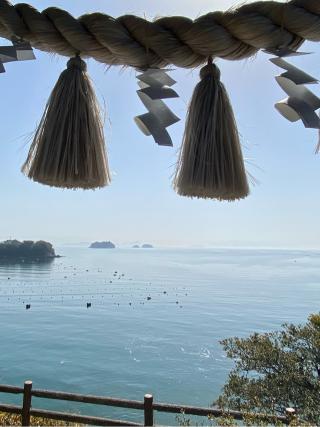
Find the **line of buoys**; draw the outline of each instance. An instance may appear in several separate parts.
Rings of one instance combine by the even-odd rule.
[[[136,292],[130,295],[130,290],[132,293],[132,289],[129,289],[129,293],[127,286],[123,287],[118,285],[115,294],[108,292],[104,296],[100,291],[96,294],[92,294],[88,289],[89,293],[85,292],[82,296],[79,292],[83,291],[83,284],[79,283],[80,289],[77,289],[77,293],[73,296],[72,293],[63,295],[58,294],[52,295],[45,295],[43,289],[35,290],[31,289],[29,283],[24,283],[22,284],[27,285],[24,290],[18,289],[21,293],[20,297],[18,294],[18,302],[22,301],[22,293],[24,297],[34,297],[39,296],[41,301],[48,299],[47,303],[48,302],[60,298],[60,303],[65,303],[64,296],[71,298],[74,302],[78,298],[82,299],[86,298],[86,294],[96,302],[96,297],[103,298],[104,303],[106,301],[105,296],[106,298],[109,293],[112,298],[117,296],[122,298],[126,296],[134,299],[138,296]],[[169,295],[167,290],[162,291],[155,286],[155,289],[149,287],[153,286],[152,282],[142,282],[139,287],[139,284],[137,289],[143,292],[140,296],[144,300],[150,301],[155,299],[155,302],[157,296],[165,295]],[[106,285],[109,283],[114,285],[116,284],[115,279],[118,278],[118,280],[125,278],[125,274],[118,271],[114,271],[111,275],[112,280],[104,277],[104,284]],[[182,289],[184,290],[183,294],[187,297],[186,288],[184,287],[182,288],[173,288],[172,291],[180,291],[174,295],[178,298]],[[63,292],[64,288],[61,281],[60,287],[52,286],[48,281],[49,288],[56,288],[55,291],[58,292]],[[170,304],[178,305],[181,309],[182,307],[181,303],[178,300],[174,301],[174,299]],[[135,301],[130,300],[126,303],[134,309]],[[23,300],[23,304],[28,311],[31,307],[31,303],[25,304]],[[85,303],[87,309],[92,307],[92,301]],[[68,269],[77,270],[73,265],[69,267],[63,267],[64,270]],[[69,276],[62,274],[62,278],[67,279]],[[12,294],[15,295],[16,289],[11,289]],[[101,273],[102,272],[101,268],[94,271]],[[103,303],[98,301],[96,305],[104,305]],[[118,306],[123,304],[115,302],[113,303]],[[157,291],[153,295],[149,293],[153,291]],[[71,282],[71,286],[74,287],[76,284]],[[6,291],[6,295],[0,295],[1,296],[9,296]],[[143,306],[146,302],[140,302]],[[7,279],[10,280],[12,278],[7,276]],[[131,277],[126,280],[133,280]],[[89,272],[89,268],[84,271]],[[41,295],[35,295],[35,293],[39,293]],[[11,299],[8,297],[8,302]],[[120,294],[124,292],[123,296]],[[18,284],[21,286],[22,283]]]

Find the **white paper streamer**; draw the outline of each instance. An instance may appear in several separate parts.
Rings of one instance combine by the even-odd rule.
[[[6,72],[3,63],[18,61],[33,60],[35,58],[32,47],[28,42],[18,41],[12,41],[13,46],[0,46],[0,73]]]
[[[281,58],[274,58],[270,59],[270,61],[279,67],[284,69],[288,71],[284,73],[281,76],[286,78],[292,81],[296,84],[298,85],[303,84],[317,84],[318,80],[303,71],[287,62]]]
[[[158,145],[169,146],[173,146],[171,138],[166,128],[180,120],[166,105],[161,99],[175,98],[179,95],[170,87],[176,83],[171,77],[167,75],[165,70],[159,69],[149,69],[136,77],[140,80],[138,84],[140,88],[137,92],[140,99],[148,111],[149,112],[135,117],[134,120],[142,132],[147,136],[152,135],[155,141]]]
[[[306,84],[319,84],[318,80],[284,60],[283,57],[299,56],[309,54],[302,52],[297,52],[287,49],[272,49],[265,52],[277,55],[277,58],[271,58],[270,61],[287,71],[276,77],[276,80],[280,86],[289,97],[275,104],[275,108],[289,121],[294,122],[301,120],[306,128],[312,128],[320,130],[320,119],[316,112],[320,107],[320,99],[304,86]],[[319,152],[320,146],[320,142],[317,149]]]

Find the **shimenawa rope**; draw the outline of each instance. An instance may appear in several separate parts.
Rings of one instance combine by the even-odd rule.
[[[13,5],[7,0],[0,0],[0,36],[10,39],[15,36],[30,42],[32,46],[42,50],[68,56],[73,56],[80,53],[82,57],[91,57],[106,64],[131,66],[138,68],[160,68],[170,64],[186,68],[195,67],[205,63],[210,56],[234,60],[244,59],[253,55],[260,49],[277,48],[284,46],[295,50],[304,40],[320,41],[320,0],[292,0],[286,4],[274,1],[257,1],[226,12],[214,12],[201,16],[195,20],[180,16],[164,17],[151,22],[133,15],[126,15],[116,18],[100,13],[86,14],[77,19],[64,10],[52,7],[40,12],[28,4],[19,4]]]
[[[88,78],[85,73],[85,65],[80,58],[91,57],[105,64],[128,66],[143,70],[156,69],[170,65],[186,68],[196,67],[209,60],[208,65],[201,70],[201,80],[196,88],[189,108],[185,134],[173,185],[179,194],[194,197],[234,200],[246,197],[249,191],[237,128],[230,103],[218,70],[211,59],[217,57],[234,60],[243,59],[253,55],[260,49],[274,50],[287,49],[296,50],[305,40],[320,41],[320,0],[292,0],[284,4],[274,1],[259,1],[224,12],[214,12],[201,16],[193,21],[184,17],[166,17],[150,22],[134,15],[125,15],[115,19],[102,13],[86,14],[77,19],[65,11],[57,8],[49,8],[41,12],[26,4],[13,5],[7,0],[0,0],[0,36],[10,39],[18,38],[30,43],[34,47],[45,51],[73,57],[54,88],[31,148],[24,170],[32,180],[55,186],[70,188],[96,188],[108,184],[110,179],[97,103]]]

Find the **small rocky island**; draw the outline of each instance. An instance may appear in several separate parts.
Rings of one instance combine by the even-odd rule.
[[[18,260],[44,260],[51,259],[57,257],[54,249],[51,243],[44,241],[35,241],[27,240],[21,242],[17,240],[8,240],[0,243],[0,260],[7,260],[11,259]]]
[[[110,241],[104,241],[100,242],[96,241],[97,242],[93,242],[90,246],[90,248],[99,249],[112,249],[116,247],[115,244]]]
[[[150,249],[148,248],[153,248],[153,245],[149,244],[143,244],[140,246],[137,244],[135,244],[131,247],[134,248],[145,248]]]

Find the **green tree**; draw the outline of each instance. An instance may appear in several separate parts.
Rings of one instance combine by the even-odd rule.
[[[299,420],[309,423],[320,424],[320,314],[313,314],[308,319],[307,323],[303,325],[284,324],[281,331],[261,334],[255,333],[247,338],[234,338],[226,339],[221,342],[228,357],[234,360],[235,365],[229,376],[222,393],[218,400],[218,405],[225,409],[234,409],[249,412],[258,412],[270,415],[284,415],[286,408],[291,407],[295,409]]]

